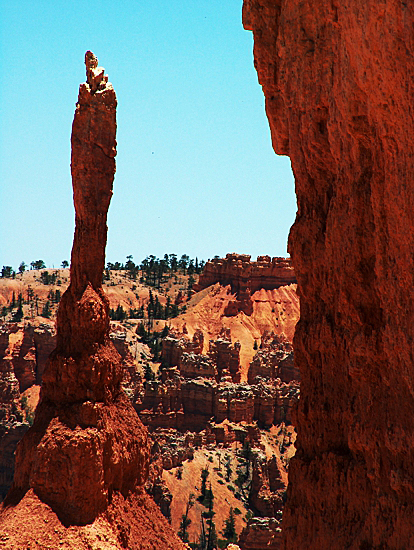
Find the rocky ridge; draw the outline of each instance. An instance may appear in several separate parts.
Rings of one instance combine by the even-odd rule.
[[[261,289],[270,290],[296,283],[296,278],[289,258],[271,258],[267,255],[258,257],[256,262],[250,261],[250,255],[234,254],[227,254],[225,259],[217,258],[207,262],[197,284],[193,287],[195,291],[200,291],[218,282],[223,286],[230,285],[232,293],[236,293],[236,299],[228,303],[225,312],[226,316],[233,316],[242,311],[247,315],[251,315],[253,311],[252,294]]]
[[[192,340],[184,333],[173,331],[163,340],[162,368],[159,378],[145,382],[141,401],[134,404],[142,420],[147,426],[181,429],[204,429],[211,420],[216,424],[220,424],[225,420],[235,423],[243,422],[249,424],[258,421],[261,426],[270,426],[285,421],[291,422],[291,411],[298,398],[299,392],[298,372],[293,367],[293,355],[291,344],[284,339],[273,334],[264,334],[261,346],[250,365],[249,374],[250,384],[235,382],[238,378],[237,341],[232,347],[229,332],[224,329],[221,338],[209,342],[212,350],[207,357],[200,353],[202,349],[202,335],[196,332]],[[190,353],[186,349],[193,349]]]

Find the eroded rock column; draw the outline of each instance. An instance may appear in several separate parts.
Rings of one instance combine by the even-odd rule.
[[[124,497],[143,486],[148,475],[149,454],[146,431],[120,387],[122,375],[120,357],[109,338],[109,305],[101,285],[105,259],[105,249],[107,234],[106,222],[115,171],[116,139],[116,94],[93,52],[87,52],[85,58],[88,82],[81,84],[72,130],[72,155],[71,164],[76,223],[71,265],[71,283],[61,300],[57,322],[57,347],[50,357],[44,373],[41,399],[33,426],[20,443],[16,455],[16,470],[13,490],[25,493],[31,487],[40,499],[49,504],[65,524],[84,524],[92,522],[110,503],[115,492],[121,493]]]
[[[297,454],[290,464],[288,497],[283,523],[285,548],[339,549],[414,548],[414,307],[412,290],[414,282],[414,184],[413,98],[414,94],[413,34],[414,12],[412,4],[398,1],[352,0],[322,2],[318,0],[244,0],[244,27],[253,31],[255,64],[266,99],[266,106],[275,152],[290,156],[295,177],[298,210],[288,243],[298,281],[301,315],[295,334],[295,359],[301,371],[301,395],[295,424],[298,430]]]

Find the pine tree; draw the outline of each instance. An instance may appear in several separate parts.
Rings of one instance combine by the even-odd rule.
[[[19,322],[22,320],[23,316],[22,302],[20,300],[18,306],[18,307],[12,318],[12,322]]]
[[[186,511],[185,514],[182,514],[182,519],[180,523],[180,527],[178,532],[178,536],[180,537],[183,542],[189,542],[188,528],[191,523],[191,519],[188,518],[189,511],[194,504],[194,495],[192,492],[189,496],[186,507]]]
[[[229,482],[231,478],[232,471],[231,466],[231,460],[230,456],[229,456],[227,461],[225,465],[226,471],[226,481]]]
[[[155,375],[150,366],[148,363],[145,363],[144,366],[144,377],[146,381],[151,381],[155,380]]]
[[[225,528],[222,533],[224,538],[225,538],[228,543],[237,541],[237,535],[235,525],[235,518],[233,509],[231,506],[228,518],[225,521]]]
[[[50,318],[51,314],[50,303],[48,299],[45,304],[42,310],[42,312],[41,316],[46,318]]]
[[[207,521],[209,525],[209,529],[207,539],[207,543],[206,550],[213,550],[217,548],[217,537],[215,525],[213,521],[214,512],[213,509],[213,500],[214,498],[210,482],[210,489],[206,492],[208,497],[209,502],[208,505],[209,509],[208,514],[209,519]]]
[[[207,467],[201,470],[201,481],[202,479],[201,487],[201,491],[202,499],[204,502],[204,500],[206,496],[206,485],[207,479],[209,475],[209,471],[208,466]]]

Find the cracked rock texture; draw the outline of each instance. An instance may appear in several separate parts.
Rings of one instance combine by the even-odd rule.
[[[414,277],[414,187],[411,180],[414,171],[413,110],[414,81],[413,44],[414,7],[410,2],[367,0],[322,1],[276,0],[244,0],[243,12],[244,27],[253,31],[255,64],[266,99],[266,106],[275,152],[290,156],[295,177],[298,212],[288,240],[300,294],[300,317],[294,341],[295,360],[301,371],[301,394],[295,425],[298,431],[296,456],[290,463],[288,497],[283,520],[284,548],[341,549],[414,548],[414,356],[413,289]]]

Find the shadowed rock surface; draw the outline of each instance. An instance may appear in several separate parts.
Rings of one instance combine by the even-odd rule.
[[[266,106],[275,152],[290,156],[296,182],[298,213],[288,241],[297,279],[301,313],[294,340],[295,360],[301,371],[301,396],[295,424],[298,430],[297,453],[290,466],[288,496],[284,514],[284,548],[341,549],[386,548],[414,548],[414,397],[413,324],[414,242],[411,235],[414,226],[413,147],[413,5],[401,1],[347,0],[343,2],[313,2],[294,0],[245,0],[243,11],[244,28],[254,31],[254,62],[266,99]]]

